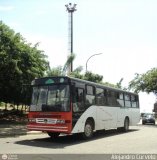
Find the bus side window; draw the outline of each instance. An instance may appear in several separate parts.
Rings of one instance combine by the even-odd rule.
[[[83,111],[84,109],[84,89],[80,88],[76,88],[76,93],[75,94],[76,98],[75,99],[75,103],[73,105],[73,111],[76,112]]]
[[[123,93],[118,92],[117,95],[117,102],[118,102],[120,107],[124,107],[124,97]]]
[[[139,108],[139,97],[137,96],[135,96],[136,103],[136,105],[137,103],[136,108]]]
[[[77,102],[83,103],[84,101],[84,90],[79,88],[78,87],[77,94]]]
[[[101,106],[107,105],[106,104],[106,98],[105,95],[106,97],[104,89],[100,88],[96,88],[96,105]]]
[[[118,102],[117,101],[116,92],[111,90],[108,90],[107,93],[107,101],[109,106],[117,106]]]
[[[131,94],[131,99],[132,107],[134,108],[138,108],[139,106],[138,100],[138,96],[132,95]]]
[[[95,104],[95,88],[93,86],[87,85],[86,88],[86,102],[85,105],[87,109],[88,107]]]
[[[131,107],[131,99],[130,94],[126,94],[124,95],[125,103],[125,107]]]

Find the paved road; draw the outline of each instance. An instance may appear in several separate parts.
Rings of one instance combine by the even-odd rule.
[[[34,154],[38,153],[49,154],[65,154],[69,153],[74,154],[110,154],[122,154],[120,153],[126,154],[130,153],[137,154],[143,154],[147,153],[152,154],[157,154],[157,126],[147,125],[143,126],[141,125],[137,125],[139,126],[132,127],[128,133],[120,133],[115,130],[105,131],[107,132],[101,133],[97,133],[92,140],[88,141],[81,140],[81,139],[76,136],[60,136],[57,140],[53,140],[48,137],[47,134],[43,134],[25,135],[21,136],[4,138],[0,138],[0,154]]]

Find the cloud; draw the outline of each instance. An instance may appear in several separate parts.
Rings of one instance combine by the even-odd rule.
[[[10,11],[14,9],[14,7],[12,6],[0,6],[0,11]]]

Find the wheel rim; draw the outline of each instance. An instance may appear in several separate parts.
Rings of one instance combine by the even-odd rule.
[[[87,137],[90,137],[92,134],[92,126],[90,124],[86,124],[85,127],[85,128],[84,132]]]

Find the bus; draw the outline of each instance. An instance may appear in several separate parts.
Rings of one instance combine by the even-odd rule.
[[[117,129],[126,132],[129,130],[129,126],[135,125],[139,122],[140,118],[139,99],[138,94],[133,93],[118,89],[109,87],[103,85],[88,81],[70,77],[66,76],[59,76],[57,77],[47,77],[36,79],[32,81],[32,101],[30,106],[30,110],[28,116],[28,122],[27,126],[28,130],[33,131],[41,131],[45,132],[52,138],[57,138],[61,134],[73,134],[77,133],[81,134],[84,139],[88,139],[92,137],[94,132],[101,130]]]

